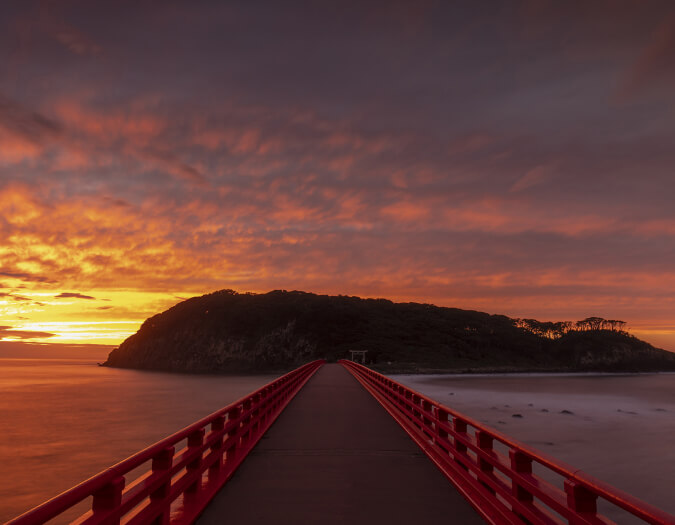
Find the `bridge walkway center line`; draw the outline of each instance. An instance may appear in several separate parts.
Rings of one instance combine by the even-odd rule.
[[[352,525],[433,523],[477,525],[485,523],[405,432],[372,396],[340,364],[326,364],[316,373],[288,406],[239,468],[233,477],[215,497],[198,520],[199,524],[255,525],[348,524]]]

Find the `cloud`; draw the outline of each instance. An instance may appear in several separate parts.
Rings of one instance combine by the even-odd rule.
[[[74,292],[63,292],[55,296],[56,299],[65,298],[75,298],[91,300],[95,300],[95,297]]]
[[[18,103],[7,98],[0,93],[0,129],[13,133],[23,138],[35,143],[42,143],[61,134],[62,130],[60,124],[53,120],[36,111],[31,110]]]
[[[54,281],[46,276],[38,275],[33,274],[28,272],[14,271],[0,271],[0,275],[7,277],[18,279],[28,282],[53,283]]]
[[[521,191],[544,182],[551,176],[552,168],[549,166],[541,165],[533,168],[528,171],[520,178],[516,181],[510,189],[510,191]]]
[[[8,326],[0,326],[0,340],[11,339],[22,339],[20,340],[47,338],[53,337],[57,334],[46,332],[37,331],[19,330],[15,330]]]
[[[17,295],[12,292],[0,292],[0,297],[5,297],[13,299],[15,301],[31,301],[32,299],[19,295]]]
[[[675,88],[675,10],[661,21],[651,34],[649,42],[643,49],[625,76],[617,94],[620,100],[632,99],[639,95],[645,96],[645,92],[659,88],[671,93]]]
[[[672,205],[675,126],[667,105],[668,74],[664,66],[671,54],[669,4],[605,3],[545,1],[485,10],[468,3],[428,4],[410,20],[407,6],[344,4],[338,9],[267,6],[262,12],[244,4],[152,7],[137,3],[52,5],[42,31],[35,31],[30,10],[16,7],[24,32],[7,15],[0,22],[0,62],[7,63],[0,106],[0,253],[2,281],[50,296],[79,298],[61,290],[87,289],[98,299],[107,290],[138,290],[181,296],[226,287],[256,291],[283,288],[383,296],[512,311],[544,307],[544,296],[558,309],[581,303],[608,309],[631,303],[635,315],[643,315],[645,303],[670,307],[655,285],[673,295],[675,215]],[[618,78],[624,82],[635,104],[611,104]],[[14,40],[22,42],[18,58],[10,55]]]
[[[85,35],[81,32],[71,27],[64,27],[54,34],[56,39],[59,42],[72,52],[78,55],[85,56],[98,56],[101,52],[101,47],[95,43],[92,39]]]

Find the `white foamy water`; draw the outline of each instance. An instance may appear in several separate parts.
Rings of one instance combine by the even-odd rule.
[[[539,450],[675,515],[675,391],[675,373],[659,374],[622,374],[528,375],[524,374],[480,376],[458,375],[397,375],[395,379],[432,398],[523,443]],[[621,523],[629,523],[629,519],[618,512],[609,516]]]

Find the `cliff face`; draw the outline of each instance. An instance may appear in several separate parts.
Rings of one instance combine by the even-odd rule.
[[[269,332],[254,338],[238,335],[232,336],[209,333],[190,323],[182,323],[167,332],[153,330],[153,335],[146,338],[131,336],[117,349],[112,352],[104,365],[116,367],[187,372],[244,372],[282,369],[302,364],[312,359],[316,352],[316,344],[312,344],[304,337],[295,333],[295,327],[292,321],[284,326],[273,329]]]
[[[605,331],[593,331],[589,332],[572,332],[555,342],[553,352],[567,357],[570,366],[583,370],[612,371],[675,370],[675,354],[658,349],[647,343],[629,335]]]
[[[340,296],[333,297],[297,292],[276,291],[265,294],[240,294],[226,290],[185,301],[145,321],[137,333],[131,336],[109,355],[106,366],[185,372],[235,373],[284,370],[316,358],[338,359],[349,356],[349,349],[367,349],[370,363],[392,370],[411,371],[419,369],[487,370],[675,370],[675,356],[628,335],[604,330],[592,332],[571,332],[555,341],[536,335],[516,325],[516,321],[505,316],[413,303],[396,304],[389,301]]]

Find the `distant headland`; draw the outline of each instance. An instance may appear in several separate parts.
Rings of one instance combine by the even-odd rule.
[[[138,331],[109,354],[104,366],[189,373],[254,373],[286,370],[316,358],[332,360],[349,357],[351,350],[366,350],[366,363],[389,373],[462,372],[622,372],[675,371],[675,354],[656,348],[624,331],[625,322],[594,317],[575,322],[542,322],[532,319],[517,319],[475,311],[415,303],[396,303],[383,299],[363,299],[358,297],[318,295],[299,291],[273,291],[265,294],[239,293],[228,289],[186,300],[146,320]]]

